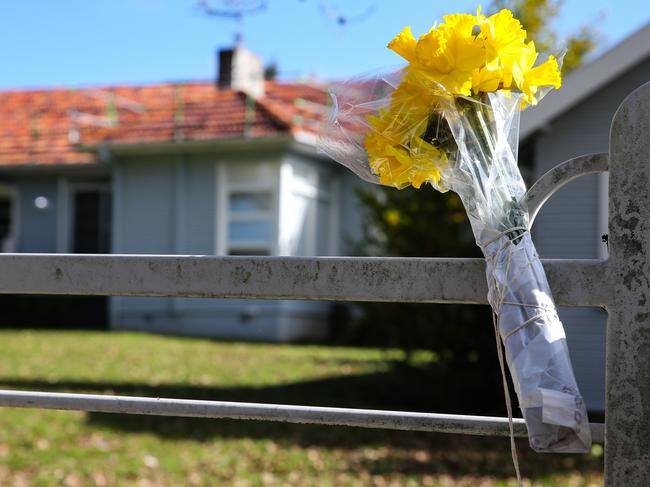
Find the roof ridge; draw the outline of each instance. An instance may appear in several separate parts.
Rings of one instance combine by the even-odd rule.
[[[205,80],[197,79],[195,80],[160,81],[136,82],[132,83],[130,82],[110,84],[91,84],[75,86],[75,85],[57,85],[41,87],[32,87],[22,88],[18,87],[0,88],[0,94],[36,93],[79,92],[97,90],[128,89],[154,88],[161,87],[171,87],[181,85],[191,86],[194,85],[206,86],[215,84],[214,80],[208,79]],[[322,88],[324,84],[314,82],[266,80],[265,84],[271,86],[289,87],[292,86],[303,86],[313,88]],[[237,92],[237,89],[223,90],[221,91],[230,91]],[[215,90],[219,89],[215,85]]]

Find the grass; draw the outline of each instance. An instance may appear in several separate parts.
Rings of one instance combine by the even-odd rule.
[[[37,410],[5,409],[0,412],[0,485],[12,486],[132,486],[230,486],[286,485],[307,486],[417,486],[514,486],[508,439],[467,438],[445,435],[257,422],[130,416]],[[430,384],[422,373],[390,365],[399,352],[369,349],[229,343],[128,333],[1,331],[2,355],[0,362],[0,387],[4,388],[268,402],[407,409],[425,410],[429,392],[445,385]],[[578,487],[602,484],[602,458],[597,448],[591,456],[534,455],[523,441],[519,446],[522,470],[529,485]]]

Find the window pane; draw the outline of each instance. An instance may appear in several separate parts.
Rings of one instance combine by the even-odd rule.
[[[229,231],[228,238],[229,242],[262,241],[270,241],[272,237],[272,223],[268,220],[252,220],[250,221],[237,221],[229,223]]]
[[[237,212],[246,212],[271,211],[271,195],[268,193],[254,193],[238,192],[230,194],[230,211]]]

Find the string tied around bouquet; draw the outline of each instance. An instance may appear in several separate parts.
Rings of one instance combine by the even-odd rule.
[[[495,341],[501,374],[508,418],[511,455],[519,487],[523,486],[514,434],[513,413],[506,373],[504,353],[503,349],[507,340],[518,331],[535,322],[546,313],[553,310],[536,304],[516,303],[505,300],[506,286],[500,285],[493,273],[490,288],[496,291],[492,316],[495,335]],[[513,252],[517,251],[517,244],[521,242],[525,233],[529,232],[528,227],[516,226],[498,233],[486,242],[481,242],[480,246],[485,256],[487,263],[498,257],[501,257],[505,251],[506,275],[510,273],[511,264]],[[499,316],[504,305],[516,306],[539,309],[540,312],[520,324],[502,337],[499,328]],[[495,251],[489,247],[499,241],[504,237],[508,237],[504,245],[500,245]],[[529,261],[528,266],[533,265]],[[520,272],[526,271],[523,268]]]

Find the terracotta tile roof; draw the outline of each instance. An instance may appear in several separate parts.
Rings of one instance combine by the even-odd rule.
[[[172,141],[193,141],[248,137],[254,138],[295,133],[299,131],[314,132],[323,113],[326,96],[325,87],[308,84],[267,82],[265,96],[253,102],[239,91],[217,89],[211,81],[186,83],[92,88],[13,91],[0,92],[0,165],[16,165],[89,164],[95,162],[95,155],[78,151],[78,147],[101,144],[142,144]]]

